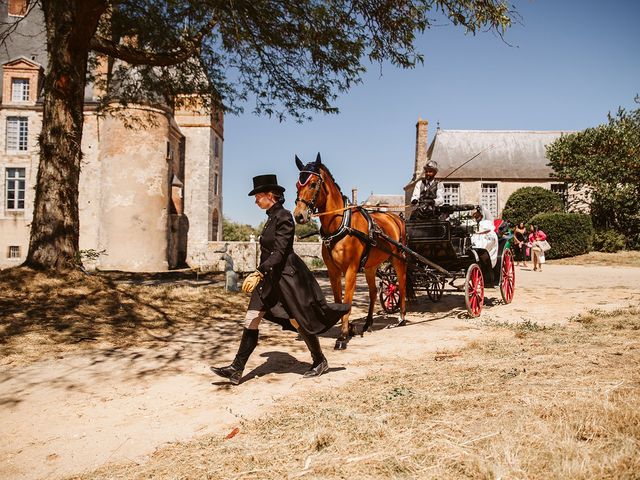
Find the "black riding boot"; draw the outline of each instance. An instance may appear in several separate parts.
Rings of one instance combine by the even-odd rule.
[[[245,365],[258,343],[258,330],[244,328],[239,348],[234,360],[229,366],[221,367],[209,367],[215,374],[228,379],[233,385],[239,385]]]
[[[313,363],[311,369],[304,373],[303,377],[306,378],[317,377],[328,371],[328,362],[322,351],[317,335],[308,333],[301,329],[299,333],[307,346],[312,356]]]

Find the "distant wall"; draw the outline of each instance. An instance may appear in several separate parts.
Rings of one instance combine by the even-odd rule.
[[[226,242],[209,242],[192,247],[188,255],[187,262],[190,267],[204,271],[221,272],[230,267],[235,271],[241,273],[254,271],[259,264],[259,242]],[[321,242],[294,242],[294,250],[310,267],[315,259],[321,260]]]

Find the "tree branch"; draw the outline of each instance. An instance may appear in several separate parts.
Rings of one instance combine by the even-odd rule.
[[[187,38],[183,41],[182,45],[172,51],[166,52],[152,52],[136,48],[132,46],[119,44],[113,41],[97,35],[92,38],[90,44],[90,49],[94,51],[120,59],[132,65],[171,66],[182,63],[197,53],[205,36],[213,30],[217,23],[217,19],[213,16],[193,37]]]
[[[0,44],[6,48],[7,41],[10,36],[18,29],[20,23],[23,22],[36,7],[36,6],[40,7],[40,2],[38,1],[29,2],[26,13],[19,17],[13,17],[17,19],[10,21],[0,23]],[[7,3],[7,9],[8,7],[8,1]]]
[[[118,44],[114,42],[98,36],[94,36],[90,42],[90,49],[96,52],[100,53],[123,60],[132,65],[172,66],[183,62],[191,56],[197,50],[195,45],[188,49],[179,49],[174,52],[160,53],[150,52],[134,48],[130,46]]]

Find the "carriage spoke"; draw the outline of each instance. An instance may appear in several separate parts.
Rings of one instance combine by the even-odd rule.
[[[512,252],[507,250],[503,253],[502,262],[500,288],[502,299],[507,304],[511,302],[513,298],[515,289],[515,269]]]
[[[476,263],[469,266],[467,271],[465,283],[465,301],[469,315],[476,318],[481,313],[484,301],[484,283],[481,269]]]

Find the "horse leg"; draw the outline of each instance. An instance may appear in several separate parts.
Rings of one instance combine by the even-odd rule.
[[[394,257],[392,259],[392,264],[396,272],[397,277],[398,281],[400,300],[400,321],[394,326],[402,326],[406,324],[406,318],[405,320],[406,310],[406,291],[407,269],[407,263],[403,259]]]
[[[330,256],[326,257],[323,255],[324,260],[327,267],[328,274],[335,303],[342,303],[342,273],[338,267]]]
[[[377,292],[376,283],[376,277],[377,266],[365,268],[365,276],[367,283],[369,291],[369,305],[368,314],[364,325],[362,329],[362,334],[367,331],[369,331],[373,323],[373,312],[374,310]]]
[[[334,273],[329,272],[331,288],[333,293],[334,301],[336,303],[342,303],[342,272],[338,271]]]
[[[357,268],[357,263],[356,266],[350,266],[345,275],[345,292],[344,303],[351,304],[354,296],[356,284]],[[347,348],[347,344],[351,331],[349,322],[350,310],[342,318],[341,333],[336,341],[335,348],[339,350]]]

